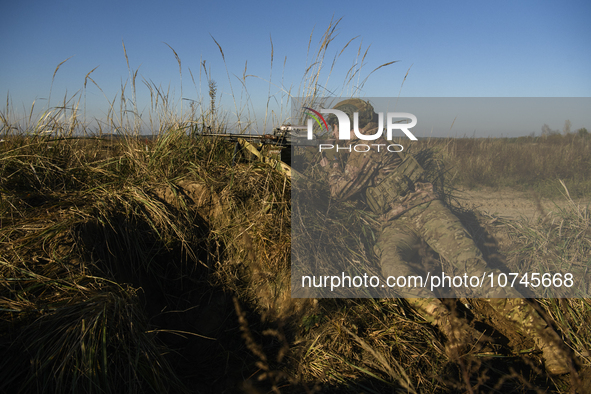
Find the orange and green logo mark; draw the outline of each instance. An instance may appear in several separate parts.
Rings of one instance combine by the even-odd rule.
[[[326,129],[327,132],[328,130],[328,126],[325,119],[319,112],[307,107],[302,107],[305,109],[313,113],[308,113],[316,122],[319,126],[321,129],[322,127],[322,123],[321,125],[320,120],[322,121]]]

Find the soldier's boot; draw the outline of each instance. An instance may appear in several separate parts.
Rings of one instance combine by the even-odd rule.
[[[472,328],[464,321],[451,313],[439,299],[435,298],[407,298],[408,303],[429,322],[440,330],[444,334],[447,339],[445,350],[447,356],[451,359],[456,359],[464,353],[469,345],[473,345],[478,340]]]
[[[540,332],[533,335],[533,339],[536,344],[542,351],[545,365],[547,372],[553,375],[561,375],[569,373],[571,368],[570,362],[571,360],[556,332],[551,327],[547,327]]]
[[[562,375],[570,372],[572,359],[566,349],[566,345],[558,335],[526,300],[521,298],[516,298],[512,299],[488,299],[489,303],[500,313],[510,320],[513,324],[516,330],[523,333],[533,339],[537,347],[542,351],[544,362],[547,372],[553,375]]]

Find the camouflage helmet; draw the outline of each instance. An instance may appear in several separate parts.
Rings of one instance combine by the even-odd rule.
[[[358,112],[359,116],[358,120],[359,124],[358,125],[360,129],[364,128],[369,122],[377,122],[378,116],[375,112],[373,106],[367,101],[357,98],[352,98],[340,102],[332,108],[345,112],[351,121],[351,127],[353,127],[354,112]],[[328,125],[338,124],[337,115],[331,114],[326,118]]]

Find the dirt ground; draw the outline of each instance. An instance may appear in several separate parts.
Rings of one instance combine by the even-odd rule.
[[[463,207],[471,209],[475,208],[484,213],[492,217],[497,217],[501,219],[518,219],[523,218],[529,220],[535,220],[542,216],[551,215],[567,207],[571,202],[565,197],[561,197],[551,200],[552,199],[539,198],[532,192],[521,192],[509,188],[503,189],[488,189],[485,188],[476,190],[458,190],[453,193],[456,198],[458,203]],[[591,198],[585,199],[575,199],[573,202],[582,206],[590,206]]]

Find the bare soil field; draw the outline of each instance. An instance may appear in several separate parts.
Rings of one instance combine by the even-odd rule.
[[[556,213],[572,204],[567,197],[553,199],[541,198],[533,192],[526,192],[520,191],[510,188],[501,188],[497,189],[489,188],[480,188],[478,189],[459,189],[453,192],[453,195],[461,207],[468,209],[476,209],[492,218],[509,219],[517,219],[536,220]],[[588,207],[591,203],[591,197],[586,198],[572,199],[574,203],[583,207]]]

